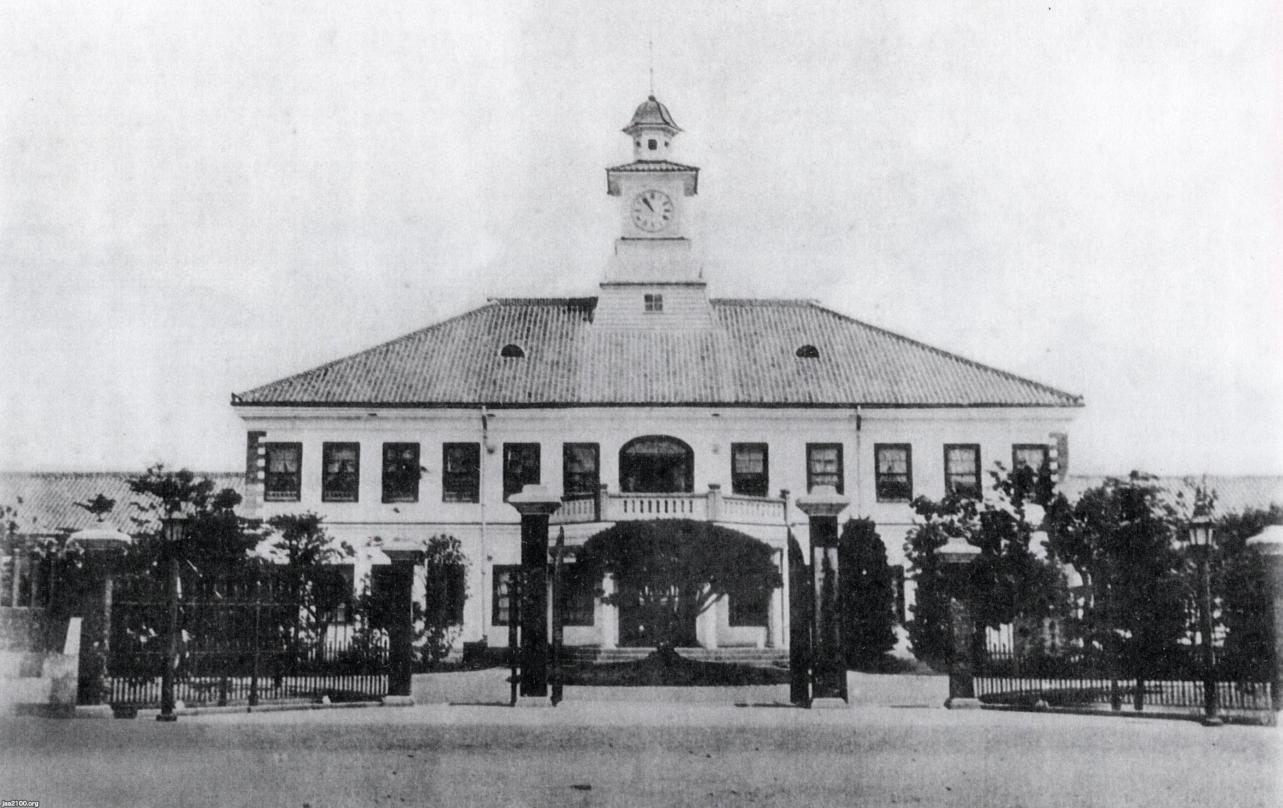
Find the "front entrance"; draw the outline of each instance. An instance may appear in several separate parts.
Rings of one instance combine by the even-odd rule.
[[[655,624],[654,611],[643,609],[636,604],[627,605],[621,604],[619,610],[619,645],[626,647],[656,647],[662,644],[669,643],[676,647],[697,647],[696,619],[683,620],[681,625],[662,626]]]

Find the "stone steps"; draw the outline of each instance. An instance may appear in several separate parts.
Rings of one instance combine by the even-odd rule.
[[[675,649],[678,655],[691,661],[735,663],[753,665],[788,664],[788,651],[783,649],[765,649],[753,647],[711,649],[694,647]],[[571,664],[609,664],[642,660],[654,653],[655,649],[647,647],[633,647],[609,649],[582,646],[565,648],[566,657]]]

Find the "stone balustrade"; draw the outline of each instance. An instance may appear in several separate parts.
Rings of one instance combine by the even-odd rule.
[[[564,497],[562,506],[551,518],[551,524],[574,524],[594,522],[613,522],[655,519],[688,519],[736,524],[781,525],[785,524],[786,502],[784,498],[762,497],[723,494],[719,485],[713,483],[705,493],[633,493],[611,492],[604,487],[595,495],[575,495]]]

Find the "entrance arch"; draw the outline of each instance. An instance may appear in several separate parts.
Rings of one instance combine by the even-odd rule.
[[[694,457],[690,446],[677,438],[664,435],[648,435],[635,438],[624,444],[619,453],[619,476],[620,490],[625,493],[692,493]]]

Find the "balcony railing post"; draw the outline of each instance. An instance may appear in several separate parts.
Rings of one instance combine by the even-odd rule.
[[[607,485],[603,483],[595,494],[594,501],[594,521],[598,522],[602,521],[603,503],[607,496]]]
[[[722,509],[723,497],[720,483],[710,483],[707,498],[707,519],[714,522],[722,520]]]

